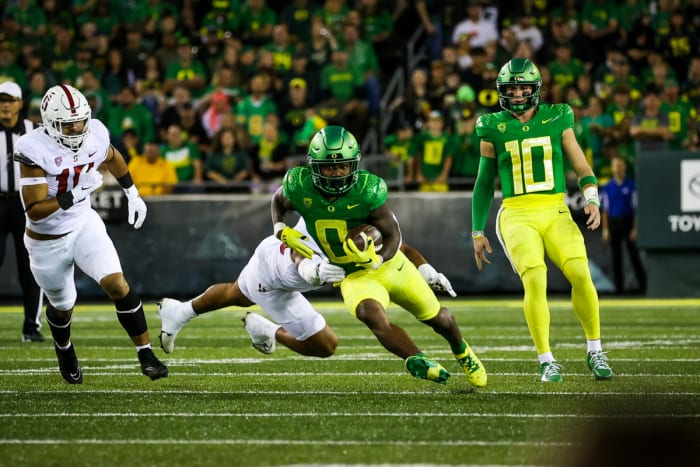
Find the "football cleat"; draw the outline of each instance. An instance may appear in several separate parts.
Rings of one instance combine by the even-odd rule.
[[[33,331],[26,333],[23,334],[22,338],[22,342],[43,342],[46,340],[44,336],[37,330],[33,330]]]
[[[156,380],[168,376],[168,368],[161,362],[158,359],[151,348],[145,348],[138,351],[138,357],[140,362],[142,373],[147,376],[152,380]]]
[[[74,347],[71,342],[70,348],[63,350],[60,349],[54,344],[55,351],[58,359],[59,369],[62,376],[69,384],[83,384],[83,377],[81,369],[78,362]]]
[[[613,372],[608,363],[604,351],[592,351],[587,353],[587,365],[592,371],[597,380],[610,380],[613,376]]]
[[[276,340],[275,335],[280,326],[260,315],[249,311],[242,319],[245,328],[251,338],[253,347],[257,350],[265,354],[270,354],[274,352],[276,348]]]
[[[176,336],[187,323],[196,315],[185,309],[183,302],[168,298],[163,298],[158,304],[159,309],[157,313],[161,320],[161,330],[159,337],[161,347],[165,353],[171,353],[174,349]]]
[[[416,354],[418,355],[408,357],[405,361],[405,366],[408,372],[413,376],[419,379],[424,379],[436,382],[445,385],[450,376],[450,374],[444,367],[434,360],[422,353]]]
[[[468,344],[464,352],[455,356],[455,357],[464,370],[470,383],[474,386],[480,388],[485,387],[487,383],[487,374],[485,369],[479,358],[476,355]]]
[[[541,363],[540,368],[541,372],[541,376],[540,380],[543,382],[562,382],[563,378],[560,372],[562,366],[555,361],[551,362],[547,362]]]

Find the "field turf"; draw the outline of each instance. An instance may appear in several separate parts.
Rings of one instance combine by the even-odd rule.
[[[166,356],[158,346],[159,324],[154,302],[145,305],[156,354],[170,367],[170,377],[154,382],[140,374],[136,354],[109,304],[79,305],[73,319],[73,341],[84,372],[84,385],[70,387],[59,375],[52,343],[21,343],[21,314],[18,306],[0,307],[0,466],[130,466],[405,465],[698,465],[700,426],[700,300],[601,300],[603,344],[616,376],[609,382],[596,382],[585,364],[585,339],[568,300],[552,300],[552,347],[563,368],[563,383],[540,383],[536,357],[518,300],[445,300],[489,373],[488,387],[472,391],[443,339],[396,307],[390,310],[391,319],[405,328],[418,344],[453,374],[446,386],[413,378],[405,371],[401,360],[384,350],[367,329],[345,311],[339,301],[314,301],[341,339],[335,356],[323,360],[298,356],[282,346],[269,357],[254,350],[240,320],[245,310],[233,308],[198,317],[179,334],[174,353]]]

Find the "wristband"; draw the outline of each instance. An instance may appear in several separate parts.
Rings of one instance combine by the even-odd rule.
[[[484,235],[484,231],[482,230],[478,230],[480,231],[472,231],[472,233],[471,234],[473,239],[481,237],[485,236]]]
[[[56,199],[61,209],[66,210],[74,205],[74,201],[72,193],[69,191],[56,195]]]
[[[130,172],[127,171],[127,173],[120,177],[117,177],[116,179],[122,188],[127,189],[133,186],[134,185]]]
[[[583,195],[585,199],[587,204],[592,204],[599,207],[600,203],[599,198],[597,186],[590,186],[583,190]]]
[[[588,185],[592,184],[597,186],[598,182],[595,176],[594,175],[590,175],[588,176],[584,176],[579,182],[579,188],[583,190],[586,185]]]
[[[275,237],[279,238],[278,234],[286,227],[287,227],[285,223],[283,222],[276,222],[273,227],[273,232]]]

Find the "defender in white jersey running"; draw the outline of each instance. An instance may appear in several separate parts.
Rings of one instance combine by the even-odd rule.
[[[168,375],[168,369],[155,357],[150,344],[146,320],[140,298],[125,280],[117,252],[98,213],[91,208],[90,194],[101,186],[103,180],[97,168],[102,164],[113,174],[123,188],[128,200],[129,223],[139,229],[145,220],[147,208],[131,178],[122,154],[110,144],[108,130],[99,120],[91,119],[91,109],[83,93],[68,85],[62,84],[49,88],[41,101],[42,126],[21,137],[15,145],[14,159],[20,162],[21,196],[26,215],[25,244],[29,253],[32,273],[48,299],[46,318],[53,337],[61,375],[69,384],[82,384],[83,376],[71,339],[70,325],[77,294],[74,278],[74,266],[78,267],[101,286],[115,304],[118,320],[135,345],[143,374],[154,380]]]
[[[328,262],[307,232],[302,218],[294,228],[303,234],[305,243],[316,253],[311,259],[306,259],[286,246],[274,236],[267,237],[261,241],[248,263],[234,282],[216,284],[194,299],[183,302],[169,298],[161,299],[158,313],[161,319],[160,345],[167,354],[174,350],[176,336],[191,319],[201,314],[231,306],[248,307],[257,304],[274,322],[258,314],[250,312],[243,318],[244,325],[252,340],[253,347],[263,353],[269,354],[275,351],[277,341],[299,354],[324,358],[332,356],[338,344],[338,337],[327,324],[324,317],[314,309],[303,293],[320,288],[323,284],[340,282],[346,275],[343,269]],[[409,259],[418,266],[425,280],[436,290],[444,290],[455,296],[449,280],[430,265],[417,250],[403,243],[402,249]]]

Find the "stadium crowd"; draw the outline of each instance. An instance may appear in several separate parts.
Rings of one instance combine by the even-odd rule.
[[[295,155],[304,155],[310,138],[324,125],[342,124],[362,140],[385,119],[392,119],[387,134],[378,130],[380,152],[363,156],[387,158],[408,189],[441,190],[470,187],[478,167],[479,151],[474,125],[479,114],[500,110],[495,84],[498,68],[510,58],[525,57],[537,64],[543,76],[542,102],[571,104],[576,116],[576,134],[601,184],[611,177],[610,162],[615,155],[624,158],[633,177],[636,154],[644,150],[699,151],[700,63],[698,36],[700,29],[700,0],[610,1],[382,0],[216,0],[210,1],[12,0],[5,2],[0,31],[0,82],[14,81],[23,89],[25,116],[40,124],[39,105],[46,90],[57,83],[69,83],[86,94],[95,116],[106,123],[115,145],[129,159],[131,174],[144,195],[198,191],[274,192]],[[398,67],[406,69],[406,93],[381,106],[387,82]],[[416,66],[406,61],[406,41],[420,27],[427,52]]]

